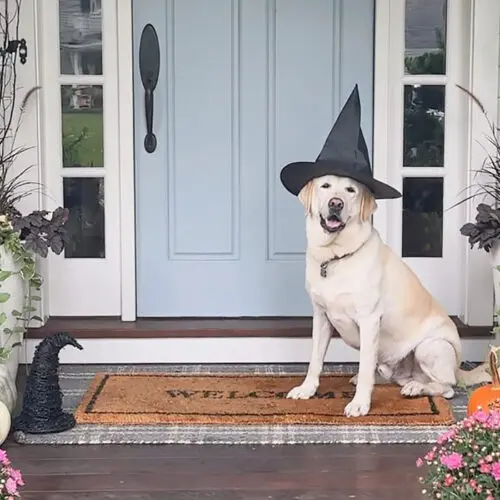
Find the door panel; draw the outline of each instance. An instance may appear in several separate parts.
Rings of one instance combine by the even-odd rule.
[[[315,159],[343,103],[355,83],[359,83],[363,109],[363,128],[369,144],[372,140],[373,2],[365,0],[210,0],[150,0],[134,4],[134,56],[139,52],[140,35],[145,24],[152,23],[157,31],[161,50],[160,78],[156,90],[153,129],[159,144],[151,155],[144,150],[145,121],[144,98],[136,56],[134,63],[136,150],[138,316],[310,316],[311,308],[304,286],[304,214],[299,202],[282,188],[278,171],[289,161]]]

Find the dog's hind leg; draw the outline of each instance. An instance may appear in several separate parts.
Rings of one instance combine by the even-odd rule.
[[[378,364],[375,374],[375,385],[379,385],[396,383],[402,386],[412,379],[411,378],[413,363],[413,354],[411,354],[397,363],[391,364],[384,362]],[[356,385],[358,381],[358,376],[356,373],[350,380],[351,384]]]
[[[292,399],[308,399],[314,395],[319,385],[319,378],[321,374],[326,353],[332,334],[332,327],[324,311],[314,305],[313,308],[312,352],[307,374],[302,384],[290,390],[286,397]]]
[[[390,375],[386,369],[387,367],[384,365],[379,365],[375,374],[375,385],[382,385],[391,383],[391,379]],[[348,381],[353,385],[357,385],[358,379],[358,374],[356,374]]]
[[[442,396],[446,398],[452,398],[454,394],[453,386],[456,384],[456,372],[457,362],[455,349],[446,339],[430,339],[425,340],[416,347],[414,353],[414,367],[412,377],[401,389],[401,393],[406,396],[419,396],[423,395],[434,396]]]
[[[404,386],[413,379],[414,363],[415,363],[414,356],[413,352],[410,352],[405,358],[398,363],[393,371],[393,375],[392,379],[394,382],[402,387]]]

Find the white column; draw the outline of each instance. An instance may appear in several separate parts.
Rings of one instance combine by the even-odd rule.
[[[499,77],[498,73],[499,59],[500,6],[499,0],[474,0],[472,16],[471,64],[470,84],[468,88],[480,100],[487,110],[490,120],[498,125],[498,101]],[[470,325],[491,325],[493,312],[493,290],[492,273],[488,255],[483,251],[467,247],[464,271],[456,270],[465,273],[466,305],[463,321]],[[473,183],[474,170],[478,170],[484,160],[487,150],[491,147],[486,139],[491,134],[488,125],[482,113],[477,106],[471,104],[470,115],[470,125],[469,148],[470,154],[469,183]],[[476,206],[480,200],[472,200],[467,203],[467,217],[469,221],[473,221],[476,214]]]

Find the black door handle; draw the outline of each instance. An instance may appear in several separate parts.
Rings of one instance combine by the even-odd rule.
[[[147,152],[151,153],[155,151],[157,144],[157,139],[153,131],[154,101],[154,91],[158,81],[160,65],[160,51],[158,37],[155,28],[150,24],[146,24],[142,31],[139,49],[139,66],[142,83],[145,90],[145,104],[146,134],[144,140],[144,147]]]

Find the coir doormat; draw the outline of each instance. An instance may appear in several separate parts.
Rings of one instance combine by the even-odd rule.
[[[442,398],[421,397],[415,398],[406,398],[401,395],[399,387],[391,385],[375,386],[370,414],[366,417],[348,418],[343,415],[344,407],[353,398],[355,387],[349,383],[350,376],[334,374],[323,376],[317,394],[309,400],[291,400],[286,398],[287,391],[303,381],[303,376],[249,375],[182,375],[154,373],[97,373],[74,413],[78,424],[131,425],[184,424],[188,425],[223,424],[235,425],[310,424],[320,425],[437,426],[447,425],[454,422],[452,410],[448,402]]]

